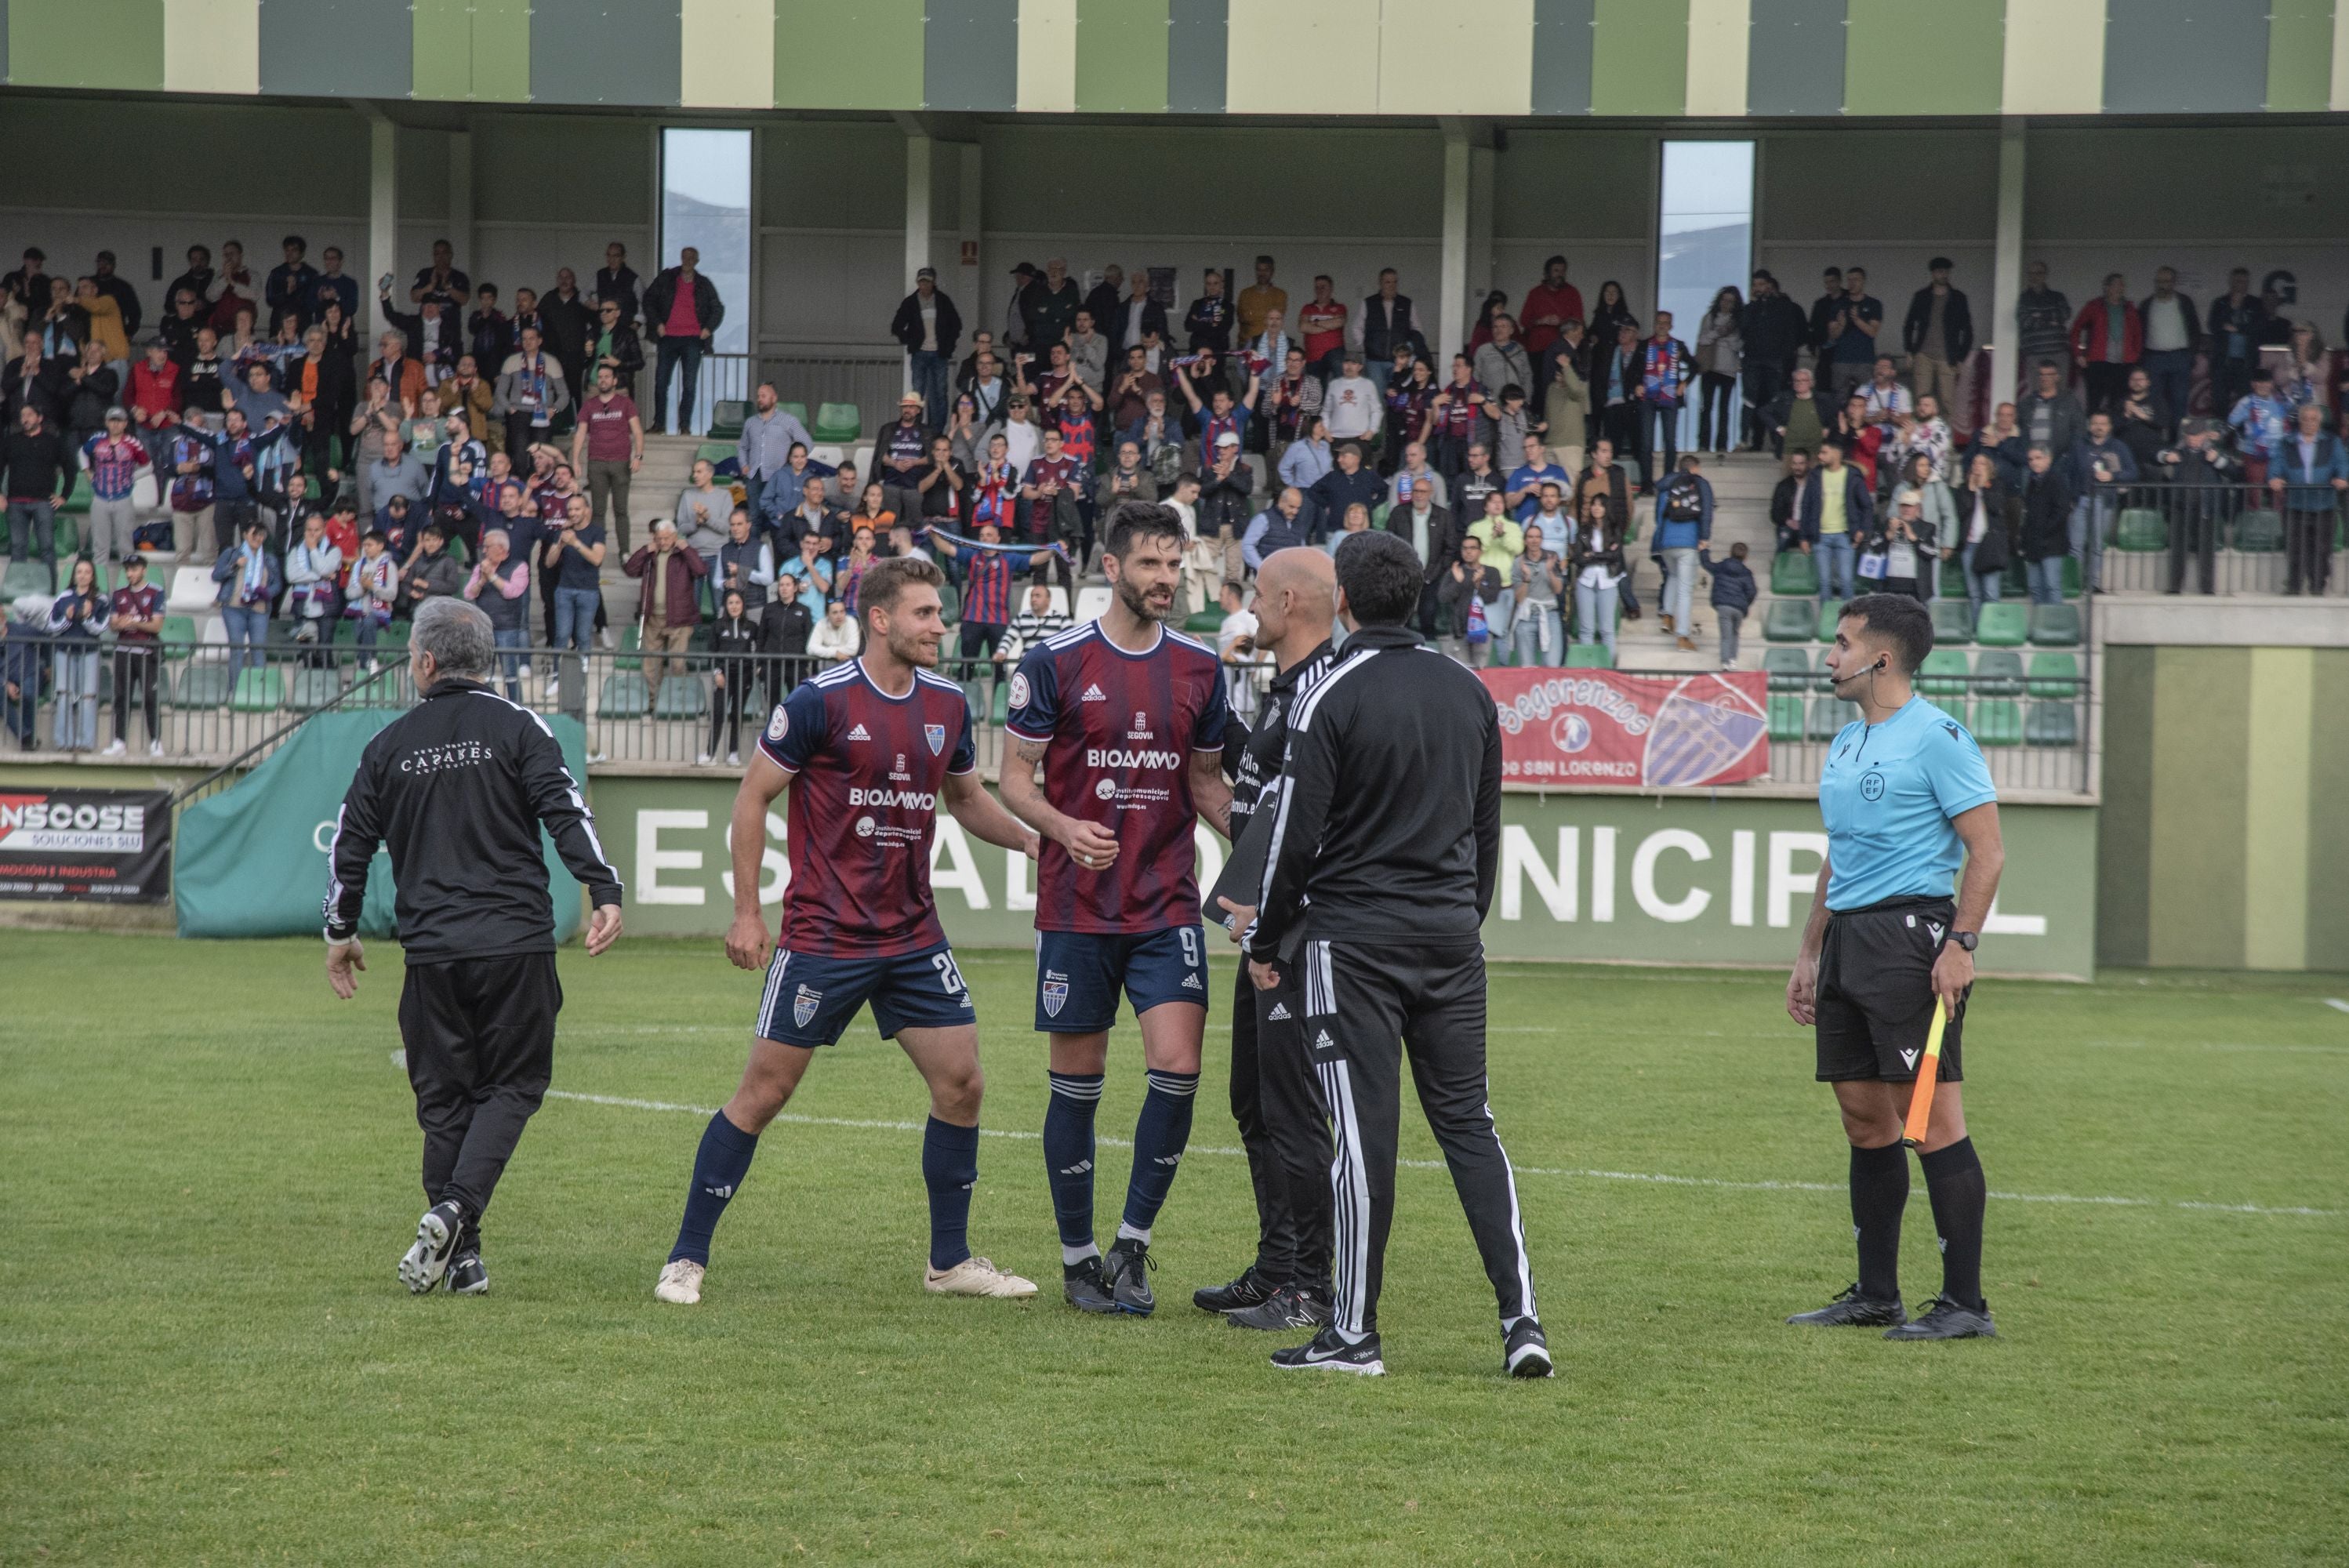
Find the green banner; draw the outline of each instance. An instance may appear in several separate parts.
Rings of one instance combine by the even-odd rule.
[[[1505,797],[1502,872],[1485,941],[1497,957],[1775,965],[1790,961],[1826,842],[1816,803],[1803,799],[1510,793]],[[733,779],[605,778],[595,782],[598,828],[626,883],[631,934],[721,935],[731,917],[730,834]],[[2086,978],[2094,973],[2096,810],[2071,806],[2008,806],[2000,812],[2008,860],[2001,894],[1980,948],[1985,971]],[[1030,946],[1033,941],[1034,881],[1023,858],[971,839],[943,815],[932,857],[934,886],[949,938],[966,946]],[[771,811],[762,855],[761,902],[776,915],[788,877],[783,818]],[[1199,880],[1207,886],[1223,865],[1224,842],[1204,827],[1199,833]]]
[[[378,731],[402,715],[394,709],[325,713],[307,721],[254,771],[225,790],[185,808],[178,821],[173,887],[180,934],[191,937],[243,937],[315,934],[322,926],[322,903],[329,878],[327,854],[338,810],[364,748]],[[558,940],[567,940],[581,924],[581,891],[542,831],[543,852],[549,872]],[[380,936],[391,933],[394,885],[388,855],[379,849],[370,870],[362,921],[363,934]],[[557,717],[547,720],[575,778],[585,779],[584,730],[576,720]]]

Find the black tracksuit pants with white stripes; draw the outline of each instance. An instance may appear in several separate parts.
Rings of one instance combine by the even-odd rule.
[[[1514,1176],[1489,1110],[1486,1068],[1486,976],[1481,944],[1473,940],[1454,946],[1340,941],[1309,941],[1302,964],[1308,1046],[1335,1123],[1336,1151],[1330,1169],[1334,1207],[1334,1326],[1351,1336],[1373,1330],[1393,1201],[1402,1050],[1407,1047],[1418,1097],[1454,1182],[1505,1324],[1537,1312]]]
[[[1288,966],[1278,966],[1284,983],[1268,992],[1256,989],[1245,963],[1239,965],[1234,1001],[1230,1105],[1247,1159],[1259,1221],[1257,1272],[1267,1279],[1297,1286],[1325,1301],[1330,1295],[1331,1199],[1329,1172],[1331,1155],[1330,1119],[1300,1031],[1302,1004]]]

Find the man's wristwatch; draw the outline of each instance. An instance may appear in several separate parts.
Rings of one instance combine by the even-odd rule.
[[[1970,953],[1976,951],[1980,934],[1971,931],[1954,931],[1951,933],[1949,940]]]

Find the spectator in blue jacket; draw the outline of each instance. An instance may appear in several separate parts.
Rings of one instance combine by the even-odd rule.
[[[1847,464],[1841,441],[1830,436],[1820,443],[1817,465],[1806,481],[1796,511],[1805,551],[1816,556],[1822,601],[1849,601],[1855,589],[1856,542],[1873,531],[1873,502],[1869,487],[1857,469]]]
[[[2068,478],[2076,499],[2071,524],[2071,553],[2079,560],[2085,591],[2097,592],[2104,540],[2117,514],[2122,487],[2137,482],[2140,474],[2131,449],[2115,437],[2112,415],[2101,410],[2089,416],[2086,435],[2070,454]]]
[[[1694,651],[1693,602],[1700,553],[1709,542],[1715,501],[1710,484],[1700,472],[1701,461],[1695,453],[1681,457],[1678,470],[1664,479],[1655,503],[1656,531],[1652,547],[1664,562],[1665,579],[1659,599],[1660,616],[1664,629],[1676,634],[1681,651]]]
[[[241,543],[220,552],[211,577],[219,586],[216,602],[221,607],[232,651],[230,666],[233,676],[249,661],[254,668],[262,668],[271,608],[283,588],[282,567],[276,555],[268,549],[268,528],[256,518],[244,525]]]
[[[2323,407],[2312,401],[2297,409],[2294,431],[2280,442],[2270,459],[2270,490],[2280,497],[2283,507],[2288,565],[2287,593],[2321,595],[2326,592],[2331,553],[2344,493],[2349,491],[2349,459],[2339,438],[2323,428]]]
[[[1742,622],[1758,596],[1758,585],[1747,562],[1748,546],[1742,540],[1732,543],[1728,559],[1715,562],[1707,552],[1700,552],[1701,561],[1713,576],[1710,603],[1715,614],[1718,629],[1721,665],[1725,670],[1737,668]]]
[[[1384,500],[1385,488],[1380,476],[1363,466],[1361,444],[1346,440],[1336,447],[1336,467],[1320,478],[1310,490],[1315,511],[1309,527],[1317,534],[1327,532],[1331,520],[1343,520],[1348,506],[1359,503],[1373,515]]]

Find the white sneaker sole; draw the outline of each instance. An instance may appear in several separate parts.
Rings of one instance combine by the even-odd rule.
[[[933,1277],[925,1274],[924,1284],[925,1293],[943,1295],[987,1299],[1028,1300],[1038,1295],[1035,1284],[1018,1275],[1001,1274],[976,1276],[966,1284],[954,1283],[954,1270],[944,1275]]]
[[[1276,1368],[1285,1370],[1330,1370],[1367,1377],[1382,1377],[1385,1371],[1382,1359],[1378,1359],[1366,1363],[1359,1363],[1332,1359],[1322,1361],[1311,1361],[1293,1364],[1276,1361],[1271,1363]]]
[[[1554,1377],[1554,1365],[1546,1353],[1533,1346],[1526,1346],[1507,1358],[1506,1369],[1510,1377],[1530,1379]],[[1519,1370],[1527,1360],[1539,1361],[1541,1369],[1537,1372]]]
[[[444,1219],[434,1211],[428,1210],[419,1222],[416,1241],[398,1265],[398,1277],[412,1295],[429,1294],[440,1283],[453,1256],[453,1237]]]

